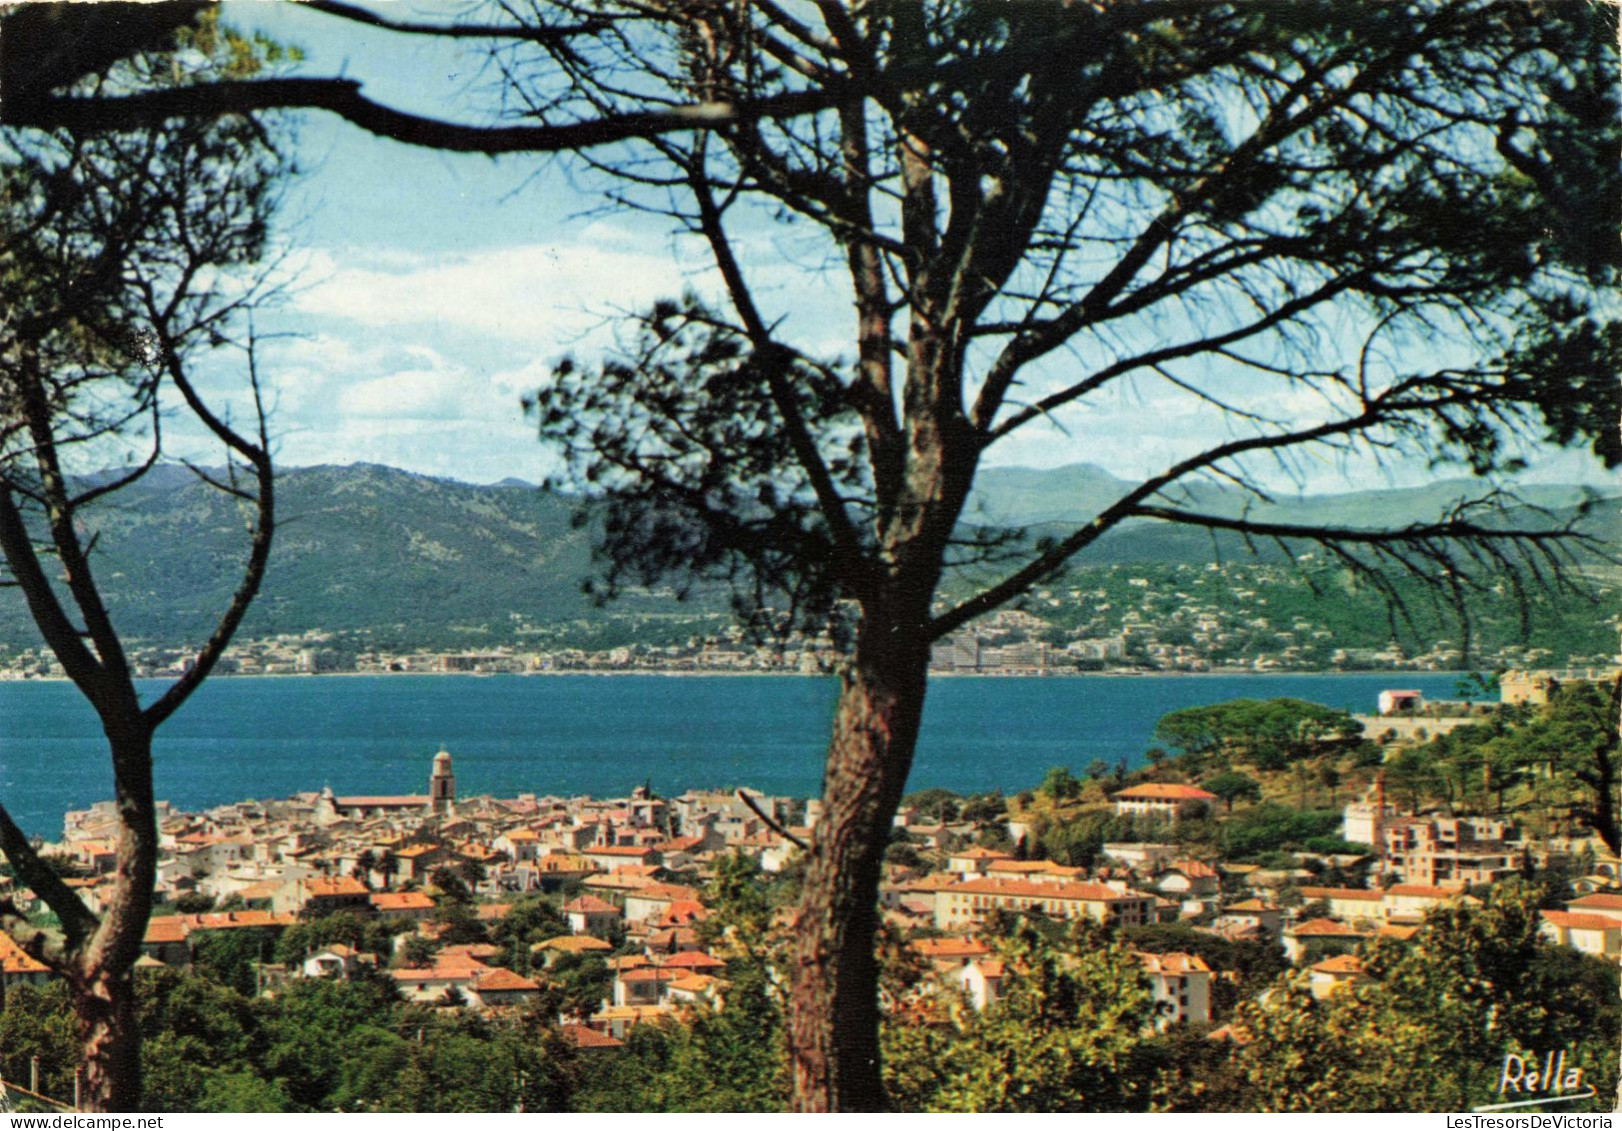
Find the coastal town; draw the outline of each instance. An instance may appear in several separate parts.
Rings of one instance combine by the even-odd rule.
[[[792,908],[777,904],[752,940],[712,923],[717,872],[742,867],[762,884],[789,878],[821,816],[819,801],[734,790],[691,790],[666,799],[644,785],[619,798],[466,796],[458,792],[453,753],[444,749],[424,759],[425,793],[400,796],[341,796],[327,789],[185,813],[160,805],[162,850],[141,968],[188,968],[205,939],[242,932],[263,941],[251,962],[256,992],[272,997],[299,979],[385,978],[403,1001],[497,1017],[555,1004],[544,1021],[580,1050],[614,1051],[638,1025],[680,1021],[722,1008],[729,992],[728,965],[743,945],[766,949],[790,930]],[[882,1007],[928,1024],[945,1024],[958,1004],[981,1012],[996,1003],[1009,975],[995,929],[1007,917],[1100,924],[1114,931],[1173,924],[1202,937],[1269,948],[1312,996],[1326,998],[1365,978],[1363,945],[1371,940],[1410,940],[1435,910],[1478,904],[1494,885],[1535,869],[1563,868],[1570,898],[1540,911],[1542,937],[1552,944],[1613,962],[1622,952],[1622,861],[1582,829],[1533,833],[1504,817],[1406,808],[1380,766],[1365,790],[1340,806],[1339,852],[1302,850],[1245,863],[1184,842],[1177,830],[1216,813],[1220,795],[1164,773],[1119,780],[1106,794],[1114,819],[1149,836],[1105,843],[1086,867],[1058,862],[1036,850],[1031,795],[959,805],[903,804],[880,890],[882,915],[916,972]],[[1154,997],[1153,1028],[1191,1027],[1216,1039],[1241,1040],[1214,1005],[1227,972],[1193,950],[1138,943],[1133,951]],[[90,909],[98,912],[116,860],[112,804],[66,814],[61,842],[44,847]],[[1358,725],[1385,744],[1385,763],[1426,732],[1479,724],[1484,716],[1393,688]],[[313,936],[303,952],[272,961],[272,940],[306,923],[368,923],[367,944]],[[1519,671],[1501,681],[1506,710],[1546,704],[1570,675]],[[2,987],[47,984],[51,970],[10,939],[0,935]],[[599,976],[560,1009],[546,988],[585,963]],[[501,925],[515,914],[548,930],[503,934]],[[29,891],[3,892],[17,907],[40,909]]]
[[[999,610],[935,643],[929,664],[933,675],[1057,676],[1096,673],[1375,671],[1447,672],[1471,665],[1487,670],[1590,666],[1612,662],[1610,652],[1576,650],[1569,632],[1545,645],[1517,638],[1466,653],[1458,636],[1442,635],[1404,646],[1394,635],[1360,644],[1346,642],[1345,613],[1332,617],[1284,566],[1181,565],[1110,568],[1093,572],[1090,587],[1038,588],[1025,608]],[[514,612],[504,630],[511,640],[475,648],[377,647],[368,633],[315,629],[244,638],[232,645],[216,668],[219,675],[660,673],[821,674],[836,669],[842,658],[838,643],[828,635],[759,640],[723,616],[694,614],[684,621],[690,632],[678,642],[635,641],[597,648],[559,644],[567,630],[541,626]],[[172,678],[182,674],[196,650],[191,642],[147,643],[130,648],[131,665],[142,678]],[[47,648],[0,649],[0,679],[60,678],[60,666]],[[482,625],[474,635],[502,636]]]

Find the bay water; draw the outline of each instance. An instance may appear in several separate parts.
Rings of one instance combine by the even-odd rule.
[[[340,795],[425,793],[431,756],[443,745],[453,755],[458,794],[621,796],[645,781],[666,797],[690,788],[750,786],[773,794],[816,796],[837,683],[814,677],[610,675],[478,676],[386,675],[382,676],[234,677],[212,679],[160,730],[155,749],[156,792],[179,808],[192,809],[248,798],[275,798],[329,786]],[[1412,688],[1432,699],[1453,697],[1455,674],[1360,673],[1356,674],[1172,675],[938,678],[932,681],[909,790],[938,785],[961,793],[1032,788],[1050,766],[1067,766],[1080,775],[1093,760],[1141,765],[1157,719],[1172,710],[1237,698],[1293,697],[1372,714],[1381,688]],[[56,681],[0,681],[0,799],[27,832],[53,839],[60,834],[62,813],[111,796],[109,761],[97,719],[69,683]],[[152,681],[142,693],[155,698],[165,684]]]

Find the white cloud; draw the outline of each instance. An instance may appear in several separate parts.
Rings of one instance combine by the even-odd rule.
[[[294,296],[293,308],[303,314],[413,333],[469,333],[487,336],[515,347],[545,345],[561,350],[600,327],[611,312],[636,309],[660,297],[677,294],[692,283],[673,263],[667,249],[630,241],[624,234],[599,226],[591,239],[570,243],[512,246],[447,257],[389,255],[381,259],[356,258],[321,273],[321,278]]]

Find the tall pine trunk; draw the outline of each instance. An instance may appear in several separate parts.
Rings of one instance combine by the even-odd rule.
[[[115,782],[115,805],[119,821],[117,864],[111,891],[102,910],[100,924],[74,957],[68,983],[84,1060],[83,1110],[102,1112],[131,1112],[141,1110],[143,1087],[133,973],[151,911],[159,844],[152,776],[151,731],[133,701],[105,725],[111,749]]]
[[[843,677],[825,770],[822,810],[808,855],[803,894],[795,921],[792,984],[788,1023],[796,1110],[812,1112],[877,1111],[885,1107],[878,1043],[878,969],[874,951],[879,880],[894,817],[910,770],[927,683],[928,640],[907,618],[869,614],[863,617],[850,670]]]
[[[141,1110],[142,1081],[139,1032],[136,1015],[132,968],[117,971],[104,967],[74,980],[71,991],[77,1033],[84,1059],[84,1083],[80,1110],[94,1112],[133,1112]]]

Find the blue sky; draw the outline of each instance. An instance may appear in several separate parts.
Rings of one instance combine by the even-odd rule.
[[[702,250],[673,237],[665,220],[603,209],[594,175],[563,158],[522,155],[498,160],[422,150],[376,138],[326,114],[297,118],[297,157],[304,171],[291,189],[281,218],[292,282],[281,306],[256,318],[265,343],[260,364],[271,393],[280,462],[285,466],[370,461],[473,482],[541,478],[549,465],[520,409],[519,399],[565,353],[589,358],[614,342],[615,314],[690,288],[713,293],[715,284]],[[478,48],[375,30],[271,0],[236,0],[225,5],[226,18],[237,26],[262,30],[306,55],[297,73],[354,77],[376,100],[421,113],[467,119],[491,111],[495,89]],[[1209,410],[1188,398],[1127,384],[1071,422],[1071,430],[1037,429],[993,451],[991,463],[1037,466],[1089,461],[1123,477],[1143,473],[1208,425]],[[837,272],[821,273],[822,261],[762,230],[744,235],[769,313],[795,313],[800,339],[848,357],[849,309]],[[1316,491],[1423,481],[1425,469],[1404,465],[1383,473],[1314,464],[1301,468],[1301,480]],[[1566,481],[1595,476],[1581,456],[1553,453],[1538,460],[1537,479]],[[390,14],[443,19],[456,7],[400,3]]]

